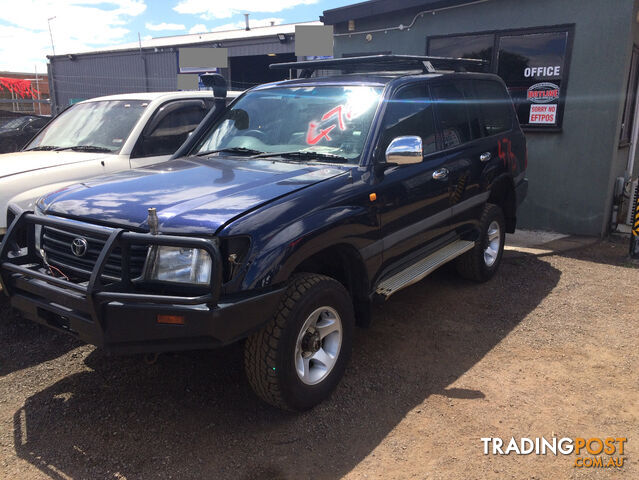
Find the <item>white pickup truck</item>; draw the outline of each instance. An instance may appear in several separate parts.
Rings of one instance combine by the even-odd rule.
[[[0,240],[7,231],[7,204],[14,203],[25,209],[30,209],[33,203],[42,195],[89,178],[158,163],[169,159],[215,104],[213,93],[209,91],[183,91],[179,92],[165,92],[124,94],[95,98],[77,103],[60,114],[45,127],[22,151],[0,155]],[[228,91],[227,102],[238,96],[239,92]]]

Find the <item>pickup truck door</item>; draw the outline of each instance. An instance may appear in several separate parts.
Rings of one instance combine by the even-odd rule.
[[[388,102],[383,118],[375,153],[375,160],[378,165],[385,161],[385,152],[388,145],[395,137],[411,135],[421,137],[423,146],[423,161],[417,164],[389,167],[376,169],[379,183],[376,187],[377,201],[381,227],[380,231],[383,251],[383,269],[392,268],[405,261],[410,262],[411,254],[420,255],[421,249],[437,238],[446,234],[449,229],[450,208],[449,204],[448,181],[446,177],[437,178],[448,161],[438,153],[439,147],[433,104],[428,93],[428,87],[423,83],[415,83],[402,88]]]
[[[130,163],[131,168],[138,168],[168,160],[189,136],[208,112],[211,104],[202,99],[187,99],[167,102],[161,106],[149,120],[142,132],[131,154]]]

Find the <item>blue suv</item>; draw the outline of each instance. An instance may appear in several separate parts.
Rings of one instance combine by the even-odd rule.
[[[12,305],[26,317],[114,353],[147,353],[216,347],[245,339],[245,370],[255,392],[268,403],[289,410],[307,410],[326,398],[340,381],[348,362],[355,325],[366,326],[371,322],[371,305],[418,281],[443,264],[454,260],[461,276],[480,282],[492,278],[501,262],[505,233],[515,231],[517,207],[526,195],[526,142],[504,83],[495,75],[465,72],[474,61],[408,56],[376,56],[275,65],[271,67],[301,70],[301,78],[254,87],[225,109],[210,114],[171,161],[77,184],[39,199],[35,212],[11,211],[12,223],[0,249],[0,279]],[[313,77],[314,70],[341,70],[338,75]]]

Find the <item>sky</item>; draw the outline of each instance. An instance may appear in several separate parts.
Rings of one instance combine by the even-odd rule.
[[[46,73],[46,55],[52,55],[52,45],[48,27],[50,23],[56,54],[86,51],[91,49],[137,41],[138,32],[142,39],[165,36],[244,28],[244,13],[250,13],[251,26],[255,27],[264,25],[310,21],[317,21],[324,10],[351,4],[361,0],[17,0],[0,0],[0,71],[38,72]]]

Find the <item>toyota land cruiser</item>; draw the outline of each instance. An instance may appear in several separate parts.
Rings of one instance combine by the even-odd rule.
[[[215,347],[245,339],[245,370],[255,393],[274,406],[292,410],[307,410],[327,397],[345,372],[356,323],[365,327],[371,320],[371,305],[422,279],[442,264],[454,260],[461,276],[481,282],[493,277],[501,261],[505,233],[515,231],[517,207],[527,193],[525,141],[504,83],[495,75],[463,72],[472,60],[400,56],[374,56],[275,65],[271,67],[303,70],[300,78],[259,86],[246,92],[201,128],[207,131],[184,145],[173,160],[69,186],[40,199],[34,212],[17,211],[0,250],[0,278],[12,305],[29,318],[115,353],[174,351]],[[349,71],[334,76],[312,77],[315,69]],[[27,245],[18,244],[15,239],[26,235]],[[438,65],[463,71],[436,70]]]

